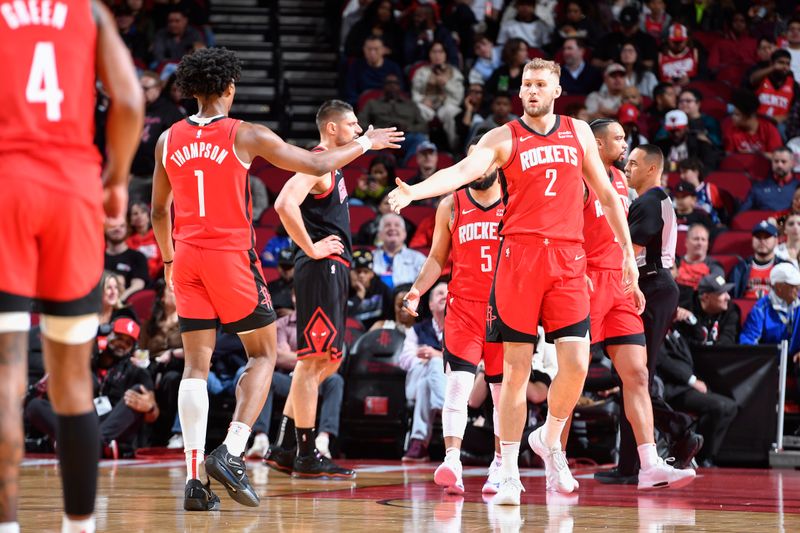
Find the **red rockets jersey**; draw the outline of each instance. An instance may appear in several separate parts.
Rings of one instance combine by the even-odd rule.
[[[623,262],[623,253],[605,216],[603,208],[595,192],[587,184],[588,196],[584,206],[583,216],[584,220],[583,230],[584,234],[584,249],[586,253],[587,265],[587,270],[620,270]],[[622,172],[615,167],[611,167],[612,181],[612,186],[619,196],[627,215],[629,207],[629,201],[626,181]]]
[[[448,286],[448,291],[463,299],[488,302],[497,259],[499,243],[499,224],[504,214],[504,205],[501,199],[487,207],[483,207],[472,198],[469,188],[464,188],[454,192],[454,217],[451,229],[451,258],[453,263],[451,281]]]
[[[173,190],[175,207],[173,237],[177,240],[203,248],[219,250],[248,250],[254,247],[254,232],[252,228],[252,206],[248,173],[249,165],[242,162],[235,153],[234,145],[240,121],[219,115],[210,120],[191,117],[176,123],[170,128],[164,148],[162,160]]]
[[[671,82],[673,78],[679,78],[685,75],[691,78],[697,74],[698,66],[694,53],[694,49],[687,47],[680,55],[674,55],[669,52],[659,55],[659,71],[661,81],[667,82]]]
[[[772,117],[784,117],[788,115],[794,98],[794,85],[795,81],[793,77],[789,74],[781,87],[775,88],[768,77],[764,78],[756,93],[759,99],[760,105],[757,113]]]
[[[583,241],[582,205],[583,191],[582,169],[583,163],[583,149],[570,117],[556,114],[556,121],[551,131],[544,135],[535,132],[519,119],[506,124],[512,131],[512,148],[511,157],[503,168],[500,177],[504,192],[505,214],[502,223],[501,235],[530,235],[579,243]]]
[[[0,118],[0,158],[12,152],[22,154],[36,166],[25,172],[27,178],[73,194],[82,192],[93,179],[99,186],[90,190],[99,193],[100,157],[94,145],[95,65],[97,29],[88,0],[32,0],[20,1],[0,0],[0,63],[3,69],[3,82],[0,86],[0,99],[5,106]],[[46,163],[48,169],[58,168],[61,178],[55,181],[51,172],[42,171],[38,163]],[[94,169],[88,175],[87,168]]]

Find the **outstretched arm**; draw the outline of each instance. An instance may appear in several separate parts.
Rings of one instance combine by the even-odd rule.
[[[505,126],[501,126],[489,131],[469,154],[458,163],[452,166],[438,171],[422,182],[412,186],[406,184],[400,180],[396,179],[398,187],[388,195],[391,208],[397,213],[404,207],[409,205],[412,201],[435,197],[454,191],[474,180],[476,176],[484,176],[495,163],[499,168],[504,165],[509,154],[511,143],[511,130]]]
[[[346,145],[332,149],[313,153],[306,150],[287,143],[271,130],[265,126],[243,122],[237,133],[236,140],[237,152],[241,147],[249,156],[248,161],[259,156],[279,167],[288,170],[318,176],[335,170],[347,164],[370,149],[378,150],[386,148],[400,148],[400,144],[404,139],[403,133],[391,128],[374,129],[370,127],[364,135]]]
[[[113,220],[123,220],[127,207],[128,200],[127,193],[130,166],[140,140],[144,111],[144,99],[129,52],[120,37],[116,25],[107,8],[99,2],[95,0],[91,4],[97,27],[96,62],[97,74],[110,98],[110,103],[106,126],[106,164],[103,172],[104,206],[106,216]]]
[[[454,215],[454,199],[451,194],[442,200],[437,209],[435,226],[430,250],[417,278],[405,298],[403,304],[412,316],[417,316],[417,310],[421,296],[431,288],[439,278],[449,256],[451,245],[451,236],[450,229]]]
[[[617,240],[623,250],[623,281],[627,289],[637,285],[638,277],[638,270],[627,221],[624,209],[619,197],[608,179],[607,174],[599,154],[595,138],[587,123],[579,120],[574,120],[575,127],[584,149],[583,172],[589,186],[595,191],[602,206],[607,220]]]

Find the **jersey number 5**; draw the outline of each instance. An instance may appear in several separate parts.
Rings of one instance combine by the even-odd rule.
[[[492,257],[489,252],[491,247],[489,246],[481,246],[481,257],[482,261],[481,266],[481,272],[492,272]]]
[[[545,190],[544,195],[547,196],[556,196],[556,192],[553,192],[552,189],[557,179],[557,169],[546,169],[546,179],[549,180],[549,183]]]
[[[51,122],[61,121],[61,104],[65,95],[59,86],[56,66],[54,46],[52,42],[38,42],[35,46],[32,63],[26,89],[26,102],[37,104],[45,103],[46,107],[46,119]]]

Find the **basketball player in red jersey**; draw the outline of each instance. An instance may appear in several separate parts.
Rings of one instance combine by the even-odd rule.
[[[251,202],[247,171],[253,158],[260,156],[286,169],[319,174],[340,167],[370,148],[396,147],[403,134],[391,130],[369,130],[366,136],[337,149],[314,154],[287,144],[267,128],[228,118],[241,68],[235,54],[222,48],[199,50],[182,58],[176,79],[183,92],[197,97],[199,113],[175,124],[160,136],[156,149],[152,211],[153,228],[165,265],[165,281],[174,286],[185,356],[185,368],[178,399],[187,467],[184,509],[203,511],[218,508],[219,500],[208,485],[206,472],[223,484],[231,497],[240,504],[257,507],[260,499],[247,478],[244,453],[251,428],[266,399],[276,358],[275,315],[254,246],[255,240],[251,220]],[[225,441],[203,461],[208,409],[207,380],[218,320],[225,331],[239,335],[250,359],[236,388],[237,404]],[[175,202],[174,233],[170,217],[173,195]],[[324,244],[329,253],[333,253],[332,243]]]
[[[589,297],[585,280],[585,253],[582,247],[583,176],[596,192],[623,253],[623,283],[629,291],[639,278],[623,208],[605,173],[592,132],[585,122],[553,114],[553,100],[560,95],[560,67],[556,63],[536,58],[524,67],[520,94],[525,112],[522,118],[487,132],[472,153],[460,162],[411,187],[397,179],[398,188],[389,195],[390,204],[396,212],[414,200],[441,195],[470,181],[471,176],[482,175],[495,163],[502,171],[506,203],[501,232],[502,239],[487,316],[487,326],[490,338],[504,343],[504,369],[500,400],[500,428],[503,480],[492,503],[519,505],[522,487],[517,466],[520,440],[524,422],[525,396],[538,324],[541,317],[547,337],[556,343],[559,371],[550,388],[548,400],[549,412],[544,426],[531,434],[535,452],[544,459],[548,489],[569,493],[579,486],[569,471],[559,438],[581,392],[589,362]]]
[[[98,326],[103,262],[103,219],[122,221],[127,204],[127,176],[140,133],[143,116],[143,96],[128,52],[120,38],[113,18],[100,2],[70,0],[17,2],[1,1],[0,10],[0,57],[5,73],[0,95],[6,107],[0,118],[0,316],[0,372],[5,384],[0,399],[0,533],[18,532],[17,513],[19,463],[24,452],[20,405],[27,381],[27,342],[32,302],[39,311],[45,366],[49,376],[48,393],[57,416],[57,450],[61,466],[65,516],[62,522],[62,532],[93,532],[99,438],[89,361]],[[101,172],[101,158],[93,143],[94,127],[95,83],[98,77],[111,97],[106,133],[107,142],[106,165]]]
[[[499,223],[505,211],[496,170],[489,173],[443,199],[437,209],[431,249],[419,275],[404,299],[405,308],[414,316],[421,296],[437,282],[450,254],[453,260],[452,275],[449,285],[443,339],[446,385],[442,422],[446,451],[445,461],[435,470],[434,481],[448,493],[459,495],[464,493],[460,452],[467,421],[468,398],[473,386],[478,363],[483,359],[485,364],[485,373],[495,404],[499,401],[500,382],[502,378],[502,345],[486,342],[485,318],[499,242]],[[494,493],[497,489],[495,477],[499,467],[493,461],[483,493]],[[499,430],[495,408],[494,425],[496,434]]]
[[[584,194],[584,234],[590,301],[591,342],[604,347],[615,367],[623,384],[624,411],[634,431],[640,462],[638,485],[640,489],[680,487],[690,483],[696,477],[693,469],[678,470],[667,464],[658,455],[655,442],[653,424],[653,410],[649,394],[646,343],[643,322],[640,315],[644,310],[644,297],[638,287],[634,287],[634,295],[626,294],[621,283],[622,250],[615,244],[615,237],[606,221],[604,212],[595,192],[587,187]],[[609,179],[627,214],[629,203],[627,181],[623,172],[614,166],[615,162],[623,160],[627,150],[624,130],[617,121],[600,119],[591,123],[601,159],[607,170]]]

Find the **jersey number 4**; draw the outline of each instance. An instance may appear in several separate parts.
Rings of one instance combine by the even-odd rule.
[[[26,99],[28,103],[39,104],[44,103],[46,107],[46,119],[51,122],[61,121],[61,104],[65,95],[59,86],[56,66],[54,46],[52,42],[38,42],[35,46],[32,63],[26,87]]]

